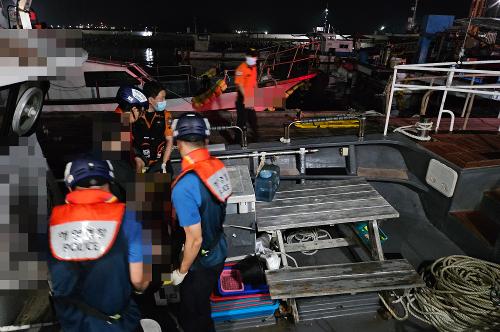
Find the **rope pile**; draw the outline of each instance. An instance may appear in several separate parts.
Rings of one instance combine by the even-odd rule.
[[[464,331],[500,331],[500,265],[466,256],[449,256],[436,260],[429,269],[423,273],[423,277],[429,287],[408,290],[401,296],[392,293],[397,299],[391,303],[400,305],[404,311],[403,317],[397,315],[386,302],[383,297],[379,295],[383,303],[396,320],[406,320],[410,315],[422,321],[432,325],[439,331],[453,332]]]

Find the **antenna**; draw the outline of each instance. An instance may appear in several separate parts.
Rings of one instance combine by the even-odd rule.
[[[328,15],[329,11],[328,6],[328,1],[326,4],[326,8],[324,12],[324,30],[322,31],[326,32],[328,27]]]

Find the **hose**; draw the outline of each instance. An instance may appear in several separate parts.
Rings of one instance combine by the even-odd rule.
[[[389,305],[384,298],[379,294],[383,304],[396,320],[406,320],[410,315],[433,326],[439,331],[448,332],[471,331],[500,331],[500,265],[471,257],[455,255],[441,258],[435,261],[429,269],[421,274],[429,286],[406,290],[403,295],[391,294],[397,299],[391,303],[400,305],[405,313],[399,317]]]

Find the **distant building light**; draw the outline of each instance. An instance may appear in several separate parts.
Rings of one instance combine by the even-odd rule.
[[[383,25],[378,29],[381,31],[385,30],[386,27]]]
[[[152,48],[147,48],[145,52],[145,54],[146,62],[154,62],[154,57]]]
[[[264,35],[265,33],[267,36],[268,32],[269,31],[264,31]]]
[[[153,35],[153,32],[149,31],[145,31],[141,32],[141,35],[145,37],[149,37]]]

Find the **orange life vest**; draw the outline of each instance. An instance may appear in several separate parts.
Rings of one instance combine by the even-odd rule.
[[[90,261],[99,259],[111,249],[119,232],[125,211],[125,204],[119,202],[115,196],[108,192],[96,189],[74,191],[67,195],[65,205],[56,206],[53,210],[50,218],[49,241],[52,254],[56,259],[66,261]]]
[[[232,193],[232,188],[227,170],[224,164],[218,159],[211,156],[208,150],[204,148],[200,148],[191,152],[182,159],[182,171],[172,184],[172,190],[178,182],[183,176],[192,171],[195,172],[211,193],[221,202],[226,202]]]

